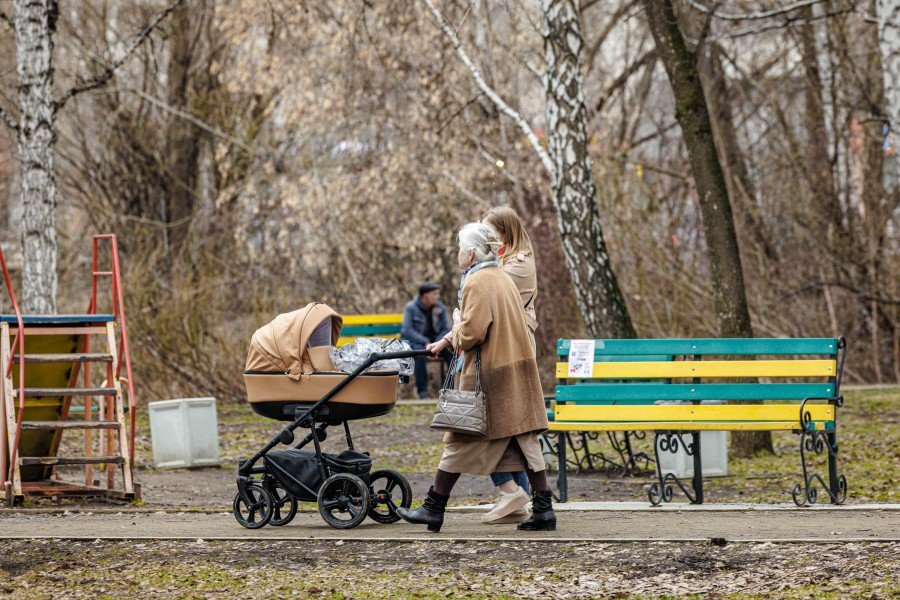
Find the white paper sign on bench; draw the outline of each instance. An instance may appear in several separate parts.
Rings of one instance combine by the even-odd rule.
[[[571,340],[568,358],[568,378],[591,378],[593,373],[593,359],[595,351],[595,340],[592,339],[588,340]]]

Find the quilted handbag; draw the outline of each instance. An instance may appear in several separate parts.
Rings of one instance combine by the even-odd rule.
[[[476,391],[466,391],[454,389],[454,377],[456,370],[457,355],[453,357],[448,369],[447,377],[440,392],[437,408],[432,421],[431,428],[435,430],[451,432],[482,437],[487,433],[487,420],[485,398],[481,383],[480,348],[477,348],[475,357],[476,373]]]

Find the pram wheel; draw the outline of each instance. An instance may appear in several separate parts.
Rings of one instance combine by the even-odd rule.
[[[393,470],[378,470],[371,473],[370,478],[371,504],[367,515],[378,523],[389,524],[399,521],[400,517],[395,513],[398,507],[410,508],[412,500],[412,491],[410,485],[403,475]]]
[[[271,495],[262,487],[256,483],[246,486],[246,493],[252,502],[248,505],[239,490],[233,501],[233,514],[237,521],[246,528],[257,529],[267,525],[273,514],[273,501]]]
[[[370,495],[368,486],[357,476],[347,473],[338,473],[328,478],[321,486],[318,493],[318,508],[322,517],[330,526],[340,529],[349,529],[357,526],[366,518],[370,502]]]
[[[265,486],[273,501],[273,514],[268,524],[274,526],[284,526],[291,522],[298,510],[298,501],[293,495],[282,486],[282,484],[273,478],[268,481]]]

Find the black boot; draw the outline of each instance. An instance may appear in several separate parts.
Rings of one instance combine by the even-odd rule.
[[[417,524],[427,524],[427,530],[435,533],[439,532],[442,526],[445,510],[450,496],[438,495],[431,487],[423,504],[418,509],[398,508],[396,512],[402,518],[410,523]]]
[[[547,491],[535,491],[533,495],[533,500],[532,507],[533,513],[531,517],[517,526],[517,530],[528,531],[556,531],[556,517],[552,508],[552,497],[551,493],[548,489]]]

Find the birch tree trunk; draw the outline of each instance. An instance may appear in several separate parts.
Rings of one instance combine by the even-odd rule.
[[[900,153],[896,152],[896,148],[900,145],[900,0],[877,0],[876,5],[878,24],[878,38],[882,59],[884,82],[885,107],[895,145],[894,165],[892,177],[892,185],[895,190],[900,186]]]
[[[676,117],[681,129],[698,193],[703,227],[710,259],[713,299],[718,334],[723,337],[753,337],[752,329],[744,284],[743,272],[724,172],[715,144],[711,120],[700,77],[697,53],[688,50],[671,0],[642,0],[650,29],[675,96]],[[759,451],[773,452],[771,432],[732,432],[731,449],[737,455],[750,455]]]
[[[57,245],[56,222],[57,191],[54,164],[55,131],[54,126],[55,108],[52,92],[53,75],[52,66],[53,34],[58,13],[56,0],[15,0],[13,19],[15,29],[19,119],[18,128],[18,149],[21,166],[21,201],[23,208],[23,310],[30,313],[55,313],[57,309]]]
[[[590,162],[583,87],[583,72],[581,60],[583,44],[578,0],[542,0],[542,31],[547,68],[545,76],[547,107],[548,152],[552,163],[552,192],[566,263],[571,275],[579,308],[584,316],[589,333],[595,337],[634,338],[636,334],[609,258],[600,223],[596,190]]]

